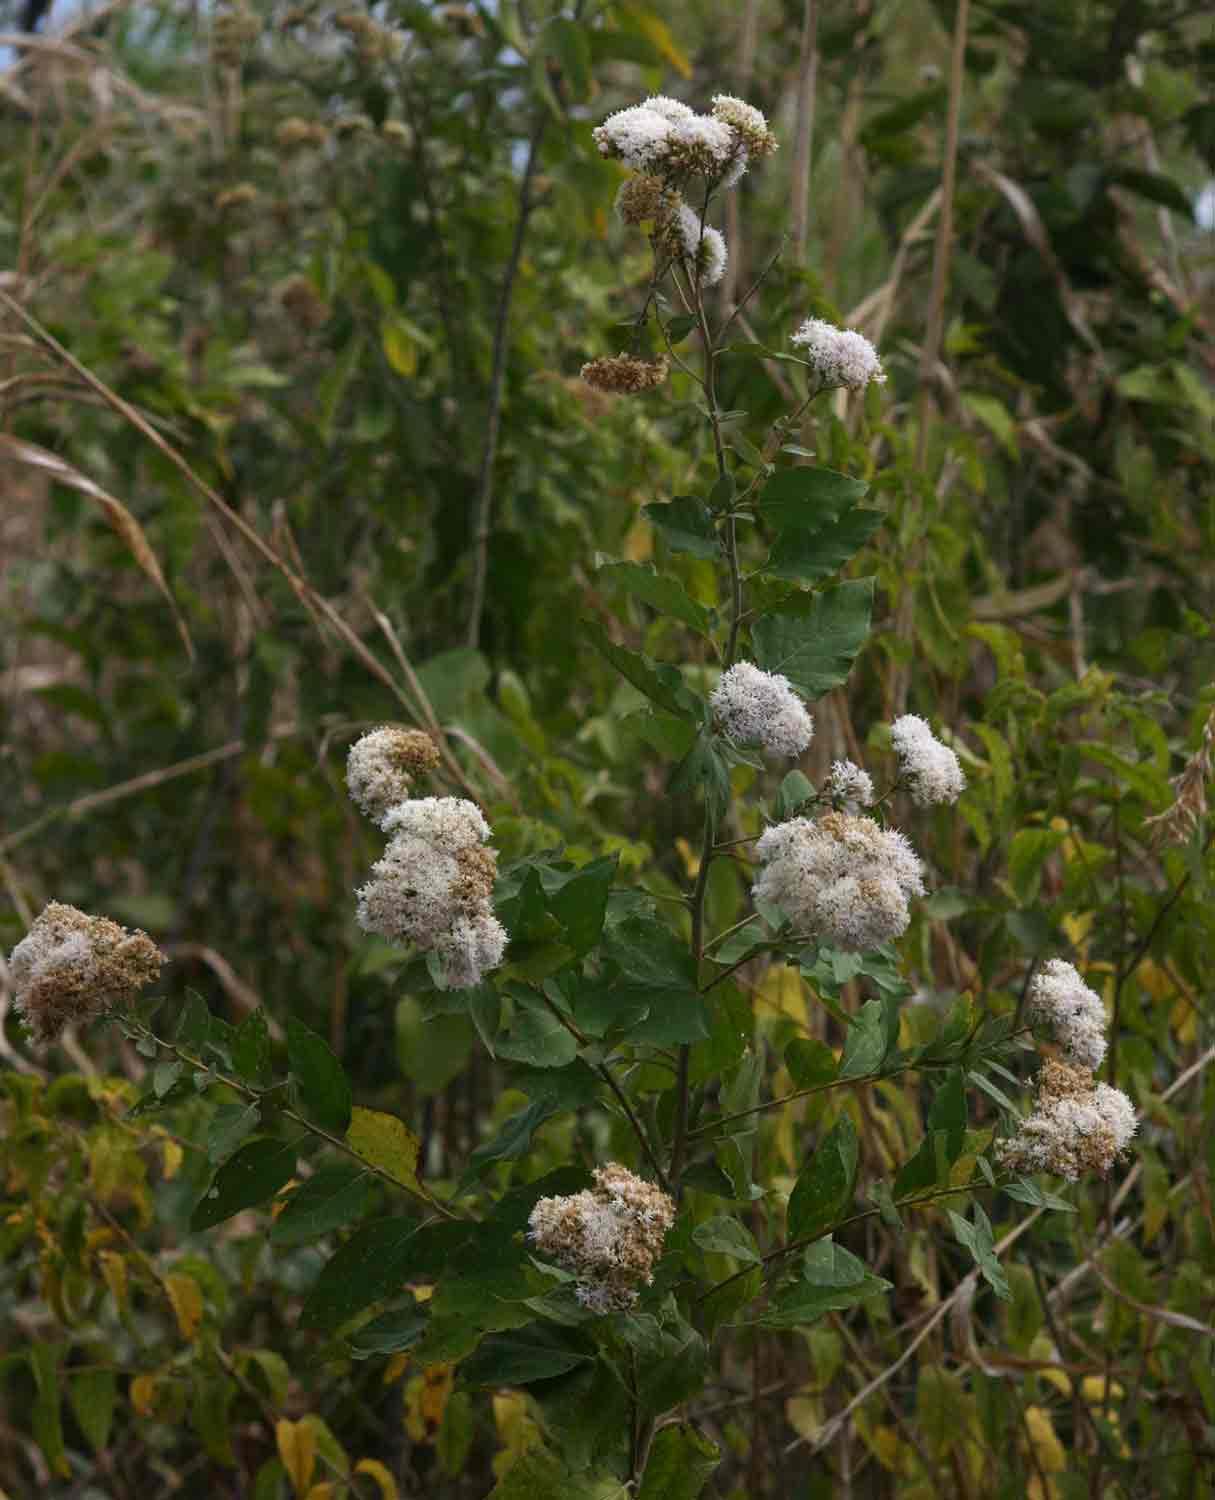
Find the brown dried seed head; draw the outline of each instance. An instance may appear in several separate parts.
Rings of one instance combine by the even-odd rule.
[[[681,203],[680,195],[657,177],[649,174],[639,173],[628,178],[621,186],[616,199],[617,212],[625,223],[635,225],[649,221],[667,221]]]
[[[669,367],[668,358],[646,359],[622,353],[613,357],[601,357],[584,364],[580,372],[582,380],[596,389],[616,394],[632,394],[655,388],[665,380]]]

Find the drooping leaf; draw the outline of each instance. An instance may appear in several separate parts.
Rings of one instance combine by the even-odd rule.
[[[326,1042],[295,1018],[288,1019],[287,1036],[289,1065],[298,1085],[304,1113],[331,1133],[340,1135],[347,1129],[351,1118],[352,1092],[348,1077]]]
[[[1012,1293],[994,1250],[994,1241],[990,1223],[980,1204],[973,1204],[974,1216],[973,1221],[968,1221],[954,1210],[949,1210],[949,1217],[957,1238],[971,1253],[980,1272],[998,1297],[1006,1301],[1012,1302]]]
[[[270,1242],[284,1247],[304,1244],[339,1229],[360,1218],[366,1210],[372,1190],[368,1175],[356,1167],[341,1163],[321,1167],[290,1194],[283,1209],[278,1215],[270,1231]]]
[[[652,565],[625,561],[603,564],[598,571],[598,577],[608,583],[614,583],[658,612],[680,620],[701,634],[707,633],[709,625],[708,611],[690,598],[680,582],[671,575],[657,572]]]
[[[570,1347],[560,1333],[543,1325],[533,1326],[491,1334],[480,1343],[474,1353],[460,1367],[461,1383],[471,1388],[494,1386],[522,1386],[563,1374],[591,1361],[591,1354]]]
[[[805,583],[816,582],[837,572],[857,554],[885,519],[884,513],[872,509],[852,508],[813,531],[793,526],[779,532],[762,571],[772,576]]]
[[[264,1011],[259,1007],[249,1013],[236,1029],[232,1041],[232,1057],[237,1073],[250,1084],[262,1088],[269,1082],[271,1057],[269,1029]]]
[[[68,1384],[69,1401],[80,1428],[95,1451],[100,1452],[105,1449],[108,1443],[117,1398],[117,1384],[115,1372],[107,1369],[98,1369],[71,1375]]]
[[[855,1129],[848,1114],[842,1114],[821,1142],[800,1174],[790,1197],[787,1214],[789,1239],[802,1239],[830,1226],[844,1216],[853,1194],[858,1164],[858,1143]]]
[[[691,496],[680,496],[665,504],[650,504],[643,507],[643,513],[659,530],[667,544],[674,551],[683,552],[697,557],[713,559],[720,555],[720,545],[710,512],[702,500]]]
[[[710,1478],[720,1464],[720,1449],[690,1425],[681,1423],[664,1426],[653,1441],[637,1500],[698,1500]]]
[[[701,1249],[714,1253],[724,1254],[749,1264],[760,1264],[760,1258],[753,1235],[738,1221],[726,1215],[717,1215],[697,1226],[693,1233],[693,1240]]]
[[[768,1327],[792,1327],[811,1323],[831,1311],[841,1311],[890,1289],[891,1283],[883,1278],[871,1275],[861,1261],[828,1236],[808,1248],[803,1258],[801,1280],[778,1295],[760,1317],[759,1322]]]
[[[679,717],[698,720],[703,717],[702,705],[686,685],[678,668],[664,663],[656,663],[641,654],[614,644],[597,621],[583,621],[583,630],[597,650],[637,689],[663,709]]]
[[[294,1174],[298,1152],[298,1142],[285,1142],[263,1137],[248,1142],[218,1170],[210,1186],[191,1214],[190,1227],[196,1231],[212,1227],[242,1210],[259,1205],[279,1191]]]
[[[876,1073],[881,1067],[886,1055],[888,1039],[882,1002],[877,999],[866,1002],[852,1020],[846,1039],[844,1052],[840,1064],[840,1077],[855,1077]]]

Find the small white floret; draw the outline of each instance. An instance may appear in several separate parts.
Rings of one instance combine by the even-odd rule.
[[[916,715],[905,714],[891,725],[891,743],[899,762],[901,773],[906,780],[913,800],[921,806],[954,803],[966,788],[966,779],[956,754],[936,738],[927,722]]]
[[[726,734],[740,744],[757,744],[774,755],[799,756],[809,745],[813,736],[813,720],[785,676],[766,672],[749,662],[740,662],[725,671],[709,699],[717,721]]]
[[[886,376],[875,348],[869,340],[856,331],[840,329],[820,319],[806,319],[791,337],[791,343],[802,349],[807,360],[818,376],[821,387],[859,389],[871,383],[885,383]]]

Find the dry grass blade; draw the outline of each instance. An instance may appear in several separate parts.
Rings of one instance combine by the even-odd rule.
[[[16,461],[38,469],[54,480],[95,500],[103,509],[109,522],[130,551],[140,569],[149,577],[168,604],[188,655],[193,661],[194,647],[186,623],[169,589],[158,560],[140,524],[125,505],[84,474],[58,456],[36,445],[8,435],[0,435],[0,454],[7,454]]]

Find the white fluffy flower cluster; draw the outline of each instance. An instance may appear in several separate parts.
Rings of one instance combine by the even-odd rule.
[[[408,798],[413,778],[435,768],[439,761],[439,751],[430,736],[421,731],[388,726],[382,726],[363,735],[349,749],[347,763],[347,785],[351,798],[364,814],[380,825],[394,807]]]
[[[783,675],[768,673],[749,662],[739,662],[724,672],[709,699],[719,726],[735,741],[745,744],[758,744],[773,755],[794,756],[801,754],[810,743],[813,735],[813,720]]]
[[[673,183],[697,175],[725,187],[733,186],[745,170],[749,159],[769,154],[777,145],[761,112],[733,96],[716,96],[711,115],[700,115],[682,102],[661,95],[648,98],[641,104],[615,112],[591,133],[601,155],[616,159],[636,170],[654,173]]]
[[[706,224],[696,212],[681,202],[668,223],[668,237],[677,253],[693,265],[702,284],[715,285],[724,276],[728,260],[728,254],[724,238],[718,230]]]
[[[528,1237],[540,1250],[577,1276],[576,1295],[581,1304],[596,1315],[629,1308],[636,1302],[639,1287],[653,1282],[652,1267],[661,1253],[664,1237],[675,1221],[675,1205],[667,1194],[614,1162],[593,1172],[595,1188],[577,1194],[539,1199],[530,1215]]]
[[[384,855],[373,865],[369,881],[356,892],[358,920],[363,929],[397,943],[410,943],[437,956],[440,986],[448,989],[471,988],[501,962],[509,936],[493,914],[492,900],[497,854],[487,846],[491,831],[479,809],[471,801],[452,797],[408,799],[410,772],[430,768],[438,759],[434,744],[416,731],[379,729],[364,737],[350,750],[348,782],[352,797],[390,836]]]
[[[871,776],[850,760],[838,760],[833,762],[825,790],[827,796],[834,805],[850,813],[873,804],[876,795]]]
[[[790,342],[804,351],[807,360],[818,376],[821,388],[839,388],[860,389],[872,382],[885,383],[886,376],[875,348],[869,340],[856,331],[841,329],[823,320],[811,318],[805,320],[791,336]]]
[[[956,802],[966,786],[966,779],[956,754],[936,738],[926,720],[915,715],[907,714],[895,720],[891,727],[892,746],[898,759],[901,773],[907,780],[912,798],[918,805],[925,806]]]
[[[1090,1071],[1046,1058],[1039,1074],[1035,1112],[1021,1122],[1016,1136],[997,1145],[997,1155],[1010,1170],[1028,1173],[1048,1171],[1073,1181],[1089,1171],[1105,1175],[1133,1138],[1137,1123],[1133,1104],[1121,1090],[1092,1080]]]
[[[1104,1005],[1099,995],[1086,985],[1076,968],[1065,960],[1053,959],[1045,963],[1032,982],[1028,994],[1028,1014],[1030,1019],[1047,1025],[1068,1059],[1080,1067],[1095,1071],[1103,1060],[1107,1047],[1105,1036],[1106,1017]]]
[[[844,951],[865,951],[901,935],[910,921],[909,899],[924,892],[922,863],[907,839],[897,830],[885,829],[868,817],[833,811],[813,820],[799,817],[770,828],[758,841],[756,853],[764,868],[752,891],[755,899],[777,906],[801,929]]]

